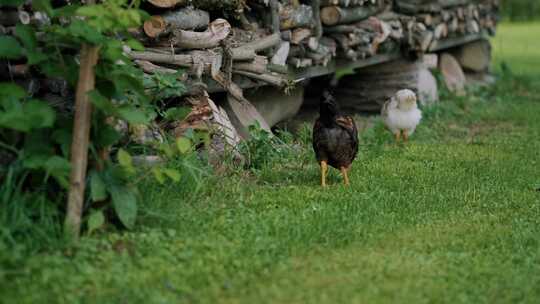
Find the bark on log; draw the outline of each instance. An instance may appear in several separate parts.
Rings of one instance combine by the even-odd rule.
[[[203,30],[207,28],[210,22],[210,17],[208,12],[189,7],[166,13],[160,16],[153,16],[148,20],[144,22],[143,29],[148,36],[154,38],[174,30]]]
[[[346,23],[350,23],[363,20],[377,13],[378,9],[377,7],[361,7],[345,8],[334,6],[330,7],[324,7],[321,11],[321,19],[323,24],[329,26]]]
[[[186,49],[203,49],[215,47],[219,45],[220,41],[224,39],[228,36],[231,31],[231,26],[226,20],[222,19],[216,19],[209,24],[209,28],[203,32],[198,32],[179,30],[174,32],[174,36],[172,40],[173,44],[178,47]]]

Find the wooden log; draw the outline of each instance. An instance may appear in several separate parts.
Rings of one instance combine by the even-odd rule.
[[[203,30],[207,28],[210,22],[210,17],[208,12],[188,7],[166,13],[160,16],[153,16],[148,20],[144,22],[143,28],[146,35],[153,38],[166,33],[172,30]]]
[[[258,52],[270,48],[274,47],[280,44],[281,40],[281,36],[280,31],[276,33],[272,34],[245,44],[231,50],[233,54],[233,59],[237,60],[241,60],[243,54],[247,56],[253,54],[254,57],[255,52]],[[246,59],[252,59],[252,57]]]
[[[465,84],[466,80],[465,75],[460,65],[452,55],[448,53],[445,53],[440,56],[439,64],[439,68],[443,77],[445,83],[448,89],[453,92],[459,95],[465,95]]]
[[[203,32],[197,32],[181,30],[175,31],[172,42],[175,46],[186,49],[203,49],[215,47],[224,39],[228,36],[231,31],[231,25],[224,19],[216,19],[210,23],[208,29]]]
[[[149,2],[153,5],[160,8],[171,8],[178,5],[178,6],[182,6],[187,4],[188,2],[188,0],[148,0],[148,2]]]
[[[279,12],[280,22],[280,29],[285,30],[300,27],[313,27],[313,10],[311,6],[301,4],[303,5],[298,6],[288,5],[282,7]]]
[[[209,10],[220,11],[226,9],[231,10],[241,9],[243,1],[235,0],[198,0],[194,1],[190,0],[148,0],[153,6],[160,8],[171,8],[177,6],[182,6],[193,5],[194,7]]]
[[[434,40],[439,40],[447,37],[448,35],[448,27],[446,23],[442,23],[438,25],[437,25],[434,30]]]
[[[233,72],[236,74],[245,76],[254,79],[262,81],[275,86],[280,87],[284,86],[287,84],[287,80],[281,76],[269,73],[257,74],[245,71],[241,71],[239,70],[233,69]]]
[[[321,38],[323,33],[322,26],[322,22],[320,17],[320,13],[321,1],[319,0],[311,0],[311,4],[313,15],[314,32],[314,36],[317,38]]]
[[[270,11],[270,28],[273,34],[280,30],[280,18],[279,5],[278,0],[271,0],[269,1]]]
[[[413,34],[413,36],[417,44],[417,49],[423,52],[427,51],[429,48],[433,40],[434,35],[432,31],[426,30],[422,31],[418,31]]]
[[[484,72],[488,71],[491,61],[491,46],[488,40],[483,39],[481,40],[475,41],[464,45],[452,51],[452,54],[462,67],[467,70],[477,72]]]
[[[305,58],[289,57],[288,59],[288,63],[296,68],[302,68],[309,67],[313,65],[313,60],[310,58]]]
[[[290,49],[290,42],[281,42],[281,43],[271,60],[271,63],[277,65],[284,65],[286,64],[286,60],[288,56]]]
[[[229,106],[234,114],[235,118],[240,122],[241,126],[247,130],[249,127],[258,123],[261,128],[269,133],[272,133],[269,125],[264,118],[253,105],[246,99],[242,95],[240,99],[228,93],[227,98],[227,102]],[[245,134],[249,136],[248,132]]]
[[[345,8],[334,6],[330,7],[324,7],[321,11],[321,19],[323,24],[329,26],[335,25],[339,24],[350,23],[363,20],[377,13],[378,9],[377,7],[359,7]]]
[[[261,74],[267,72],[268,58],[265,56],[257,56],[250,62],[241,62],[237,63],[234,65],[234,69],[240,71],[244,71]]]
[[[290,42],[293,44],[299,44],[306,39],[312,35],[312,31],[310,29],[306,28],[298,28],[293,30],[291,35]]]

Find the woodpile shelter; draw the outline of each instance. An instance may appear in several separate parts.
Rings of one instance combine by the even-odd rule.
[[[337,100],[347,108],[356,111],[377,111],[384,100],[398,89],[406,87],[417,91],[426,102],[438,98],[432,87],[435,81],[429,70],[433,68],[440,68],[444,74],[450,73],[447,81],[450,88],[461,91],[465,75],[463,70],[482,76],[488,70],[490,58],[489,35],[495,35],[500,0],[211,0],[148,0],[140,6],[151,15],[141,28],[133,29],[132,33],[145,47],[144,51],[125,50],[145,73],[174,73],[183,70],[182,80],[189,87],[186,96],[179,96],[177,101],[189,104],[194,108],[185,120],[174,125],[174,132],[179,134],[191,127],[200,128],[209,121],[220,128],[231,145],[247,134],[246,127],[256,121],[265,129],[295,115],[303,103],[314,103],[324,86],[337,85]],[[7,33],[15,21],[33,22],[37,17],[30,12],[14,11],[1,11],[0,16],[1,30]],[[50,100],[67,96],[62,82],[54,81],[48,85],[52,88]],[[332,75],[339,71],[353,69],[357,72],[346,76],[337,84],[332,82]]]

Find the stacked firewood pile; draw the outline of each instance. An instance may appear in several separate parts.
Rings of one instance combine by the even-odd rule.
[[[145,51],[133,51],[126,47],[126,52],[145,73],[175,73],[179,70],[186,71],[182,79],[191,89],[190,93],[205,97],[207,92],[226,91],[232,99],[231,103],[237,102],[242,106],[234,107],[248,113],[247,117],[255,117],[264,128],[270,129],[261,119],[257,111],[244,96],[242,88],[269,85],[287,89],[295,83],[291,76],[299,69],[314,67],[324,67],[334,60],[344,63],[361,60],[382,54],[396,53],[403,49],[419,52],[433,52],[440,41],[484,33],[494,34],[499,6],[499,0],[146,0],[141,6],[151,17],[139,28],[132,29],[133,36],[145,46]],[[63,79],[32,79],[25,64],[18,64],[0,60],[0,80],[14,80],[24,86],[31,94],[39,92],[51,103],[72,104],[74,92]],[[23,10],[0,8],[0,33],[12,35],[16,23],[46,24],[49,20],[45,14],[32,12],[26,6]],[[214,112],[222,112],[219,106]]]
[[[145,73],[175,73],[179,68],[187,71],[184,81],[192,85],[199,84],[203,87],[210,82],[242,101],[242,92],[235,79],[249,79],[254,86],[264,84],[286,87],[291,83],[288,76],[293,69],[317,66],[325,66],[336,57],[344,61],[355,61],[403,48],[423,52],[430,51],[437,42],[450,38],[485,32],[494,34],[500,0],[289,0],[147,0],[142,6],[151,16],[141,28],[133,29],[132,34],[147,47],[145,51],[127,51]],[[28,11],[0,9],[0,32],[10,35],[16,23],[47,23],[47,15]],[[24,66],[9,65],[2,61],[0,68],[4,75],[23,79],[27,74]],[[66,82],[61,80],[47,80],[46,86],[56,88],[55,94],[63,98],[68,97]],[[39,90],[40,83],[28,80],[21,80],[30,92]]]
[[[410,48],[418,51],[425,52],[435,48],[438,42],[450,38],[461,37],[472,34],[478,34],[484,31],[492,35],[494,34],[497,22],[497,15],[499,7],[499,0],[477,0],[473,1],[459,0],[397,0],[395,10],[404,15],[401,19],[408,34],[406,43]]]
[[[256,81],[281,87],[287,85],[288,67],[303,68],[317,65],[326,66],[335,56],[354,61],[378,54],[381,45],[391,39],[397,47],[403,36],[402,24],[395,15],[376,17],[392,8],[386,0],[314,0],[303,3],[296,0],[203,1],[151,0],[147,11],[154,13],[144,24],[143,28],[132,31],[147,48],[145,52],[130,52],[131,56],[142,69],[149,73],[157,71],[171,71],[179,67],[187,69],[190,78],[202,84],[206,77],[210,77],[233,95],[240,97],[239,89],[230,81],[233,75],[240,75]]]

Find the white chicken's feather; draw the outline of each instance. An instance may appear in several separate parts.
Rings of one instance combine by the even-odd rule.
[[[382,117],[385,124],[390,131],[395,134],[400,132],[401,130],[406,131],[409,136],[414,132],[422,117],[422,112],[418,109],[416,101],[416,95],[411,90],[401,90],[384,105],[382,111]],[[414,100],[413,104],[410,102]]]

